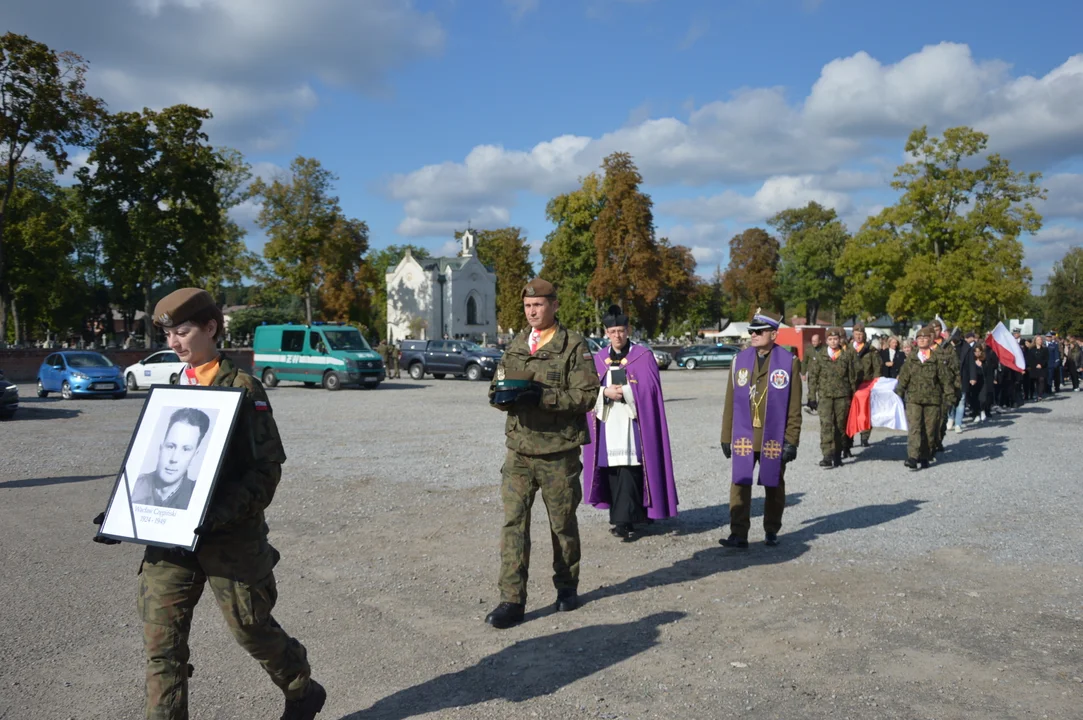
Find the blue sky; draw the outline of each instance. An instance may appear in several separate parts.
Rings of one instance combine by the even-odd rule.
[[[1054,261],[1083,239],[1083,4],[1061,0],[1036,3],[819,0],[429,0],[422,2],[323,0],[21,0],[5,11],[7,28],[84,55],[91,64],[90,85],[115,110],[188,102],[212,109],[211,141],[241,148],[260,175],[271,176],[298,154],[315,157],[340,176],[338,191],[345,211],[368,222],[373,247],[409,241],[447,252],[454,228],[521,225],[537,248],[551,228],[543,216],[547,198],[570,189],[614,149],[632,152],[654,199],[658,232],[692,248],[704,275],[726,261],[729,238],[779,210],[814,199],[837,208],[852,229],[895,196],[887,187],[909,129],[927,123],[933,131],[964,123],[989,132],[991,149],[1003,152],[1018,170],[1042,170],[1049,193],[1044,231],[1027,240],[1028,259],[1040,283]],[[238,210],[249,226],[258,207]],[[258,250],[263,242],[253,226],[249,245]]]

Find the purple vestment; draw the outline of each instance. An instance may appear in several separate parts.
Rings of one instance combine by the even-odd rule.
[[[673,472],[669,436],[658,368],[653,353],[641,345],[632,345],[624,365],[635,402],[637,416],[633,423],[637,448],[644,472],[644,494],[643,503],[649,519],[661,519],[677,516],[678,501]],[[592,442],[584,447],[584,502],[600,509],[609,508],[609,486],[604,466],[599,466],[599,460],[606,457],[605,432],[593,411],[587,416]],[[605,363],[610,354],[607,349],[595,355],[595,365],[602,383],[606,382],[609,366]]]
[[[776,345],[770,353],[765,414],[762,431],[758,484],[768,487],[778,487],[782,467],[781,458],[789,407],[789,397],[793,356],[790,352]],[[755,385],[757,358],[756,348],[749,348],[736,355],[731,368],[731,389],[733,393],[732,442],[732,483],[740,485],[752,485],[755,463],[753,445],[754,432],[750,402],[750,392]]]

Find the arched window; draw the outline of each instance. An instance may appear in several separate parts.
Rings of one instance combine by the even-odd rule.
[[[467,301],[467,325],[478,325],[477,303],[475,297],[471,295]]]

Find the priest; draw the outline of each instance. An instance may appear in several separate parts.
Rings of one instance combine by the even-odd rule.
[[[584,448],[584,496],[587,503],[600,509],[609,509],[612,533],[626,542],[634,541],[651,521],[677,516],[678,501],[672,467],[670,443],[659,372],[654,355],[647,347],[630,343],[628,318],[617,305],[612,305],[603,319],[610,345],[595,355],[594,359],[601,385],[596,404],[588,419],[592,442]]]

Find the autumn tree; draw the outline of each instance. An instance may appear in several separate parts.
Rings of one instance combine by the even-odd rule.
[[[768,220],[768,224],[777,232],[781,240],[777,277],[778,291],[783,302],[792,307],[804,305],[808,324],[815,324],[820,307],[836,308],[844,295],[844,280],[836,274],[836,265],[850,236],[845,226],[838,218],[835,209],[826,208],[815,202],[810,202],[805,207],[784,210]]]
[[[1083,336],[1083,247],[1076,247],[1069,250],[1064,257],[1055,264],[1045,287],[1046,311],[1045,316],[1047,325],[1062,335],[1070,335]]]
[[[220,161],[202,128],[211,112],[186,105],[176,105],[159,111],[125,112],[109,115],[91,152],[88,165],[77,172],[89,208],[91,220],[102,233],[104,255],[112,283],[126,290],[138,290],[143,299],[146,347],[153,343],[152,294],[154,286],[162,281],[187,282],[205,276],[223,230],[217,182]]]
[[[86,61],[74,53],[56,51],[23,35],[9,32],[0,37],[0,160],[4,175],[0,183],[0,342],[7,337],[8,308],[11,297],[5,233],[8,206],[17,185],[19,168],[29,149],[51,163],[58,173],[69,169],[68,148],[86,144],[102,112],[103,103],[85,92]]]
[[[339,316],[345,314],[345,308],[353,305],[365,290],[361,285],[363,279],[362,256],[367,248],[368,230],[364,222],[345,218],[332,188],[337,177],[323,167],[318,160],[299,156],[291,164],[288,175],[274,179],[269,184],[259,178],[251,187],[252,195],[263,202],[257,222],[269,237],[263,254],[270,266],[266,281],[267,289],[303,298],[306,322],[312,323],[314,303],[322,299],[331,303],[327,310]]]
[[[692,306],[692,302],[699,287],[695,273],[696,262],[690,249],[681,245],[672,245],[667,238],[660,238],[657,242],[658,261],[657,270],[661,286],[657,299],[652,305],[641,308],[638,325],[652,338],[659,332],[672,332]]]
[[[546,206],[546,218],[555,225],[542,246],[541,253],[543,264],[540,276],[556,284],[561,323],[574,330],[585,332],[596,326],[599,318],[596,305],[588,296],[588,289],[597,264],[597,253],[594,240],[593,227],[602,206],[602,182],[597,174],[592,173],[582,179],[580,189],[552,198]]]
[[[729,244],[730,260],[722,279],[724,291],[732,298],[734,314],[738,317],[749,316],[757,307],[767,310],[783,310],[778,292],[777,273],[780,257],[779,241],[760,228],[751,228],[732,238]]]
[[[949,324],[970,327],[988,327],[1020,310],[1028,297],[1031,271],[1023,265],[1022,233],[1037,233],[1043,220],[1030,201],[1045,196],[1038,184],[1040,174],[1013,172],[1008,161],[996,154],[986,156],[982,165],[973,159],[985,150],[988,136],[964,126],[946,130],[941,138],[930,136],[924,127],[911,133],[904,149],[911,161],[899,166],[891,187],[902,192],[898,202],[869,218],[845,247],[836,269],[845,278],[846,292],[841,309],[850,314],[887,312],[896,318],[930,318],[939,313]]]
[[[603,160],[602,206],[592,226],[596,255],[596,266],[587,289],[590,297],[599,302],[615,301],[636,317],[642,317],[656,301],[662,288],[662,280],[658,272],[660,256],[655,236],[651,198],[639,189],[643,179],[628,152],[616,152]]]
[[[523,327],[525,323],[521,293],[523,287],[534,275],[533,267],[529,260],[530,250],[527,239],[519,227],[509,227],[493,230],[474,230],[477,239],[476,252],[480,262],[493,270],[496,276],[496,288],[497,322],[500,328],[511,330]],[[457,232],[455,237],[460,238],[462,233]]]

